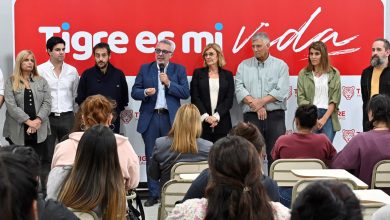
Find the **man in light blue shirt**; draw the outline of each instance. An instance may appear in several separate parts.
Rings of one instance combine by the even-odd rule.
[[[254,53],[254,57],[244,60],[239,64],[235,80],[236,90],[236,97],[244,113],[244,121],[253,123],[258,127],[265,139],[268,162],[268,167],[272,163],[271,152],[274,145],[278,137],[286,133],[285,120],[286,101],[289,90],[289,74],[287,64],[283,61],[270,55],[269,50],[270,44],[270,40],[267,34],[262,32],[257,32],[252,38],[252,49]]]

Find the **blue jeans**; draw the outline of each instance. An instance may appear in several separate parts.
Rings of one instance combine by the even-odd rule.
[[[326,135],[331,142],[333,142],[334,137],[336,132],[333,130],[333,126],[331,117],[328,118],[328,119],[321,129],[316,131],[315,133],[322,133]],[[327,109],[325,109],[319,108],[317,114],[319,119],[326,113]]]
[[[279,187],[280,203],[284,205],[285,207],[290,208],[291,204],[292,192],[292,187]]]

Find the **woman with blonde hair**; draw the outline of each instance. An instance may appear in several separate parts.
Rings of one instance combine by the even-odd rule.
[[[148,166],[148,175],[155,180],[160,180],[160,185],[163,186],[170,178],[170,170],[175,163],[183,161],[190,162],[204,161],[207,160],[208,153],[213,143],[204,139],[200,138],[202,130],[199,111],[195,105],[191,104],[183,104],[178,110],[175,117],[173,125],[167,136],[161,137],[157,139],[155,144],[150,162]]]
[[[3,132],[3,135],[10,144],[30,146],[34,148],[40,157],[42,166],[41,177],[42,190],[45,195],[45,184],[50,165],[47,158],[46,139],[50,133],[50,129],[48,117],[51,111],[51,99],[50,90],[47,82],[44,78],[40,77],[37,71],[35,57],[32,51],[24,50],[17,55],[15,62],[15,66],[12,76],[5,82],[5,101],[7,109]]]
[[[70,172],[63,181],[58,200],[68,207],[79,211],[86,212],[93,211],[104,220],[110,220],[117,219],[123,220],[126,212],[126,195],[124,183],[118,156],[116,138],[111,130],[106,126],[97,124],[88,129],[82,136],[78,145],[74,164]]]
[[[61,185],[63,177],[69,172],[69,168],[74,164],[76,153],[80,140],[83,135],[85,130],[95,125],[100,124],[109,127],[112,121],[115,108],[115,104],[104,96],[100,95],[94,95],[89,97],[81,104],[79,111],[80,118],[75,118],[81,122],[79,122],[81,131],[70,133],[68,139],[61,142],[56,146],[52,162],[52,169],[49,176],[48,185],[48,198],[57,199],[59,189],[59,185]],[[121,135],[115,134],[115,136],[119,161],[123,176],[125,180],[125,185],[126,189],[136,188],[139,182],[139,161],[138,157],[130,143],[127,137]],[[57,176],[62,176],[62,178],[53,178]]]
[[[193,74],[190,88],[191,96],[191,101],[200,111],[203,130],[201,137],[207,140],[214,142],[219,139],[226,136],[232,127],[230,112],[229,112],[233,105],[234,87],[233,73],[223,68],[226,63],[221,49],[219,45],[215,43],[211,43],[204,48],[202,55],[204,63],[204,67],[202,68],[195,69]]]

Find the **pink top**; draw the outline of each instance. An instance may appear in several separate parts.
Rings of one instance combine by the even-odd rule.
[[[194,199],[186,200],[184,203],[176,205],[175,207],[165,220],[168,220],[184,219],[191,220],[201,220],[205,218],[207,206],[207,200],[206,198],[202,198],[200,199]],[[275,220],[290,220],[290,210],[278,202],[270,202],[273,209],[274,217]]]
[[[119,160],[120,165],[122,170],[122,174],[125,179],[125,184],[127,188],[136,188],[138,185],[140,177],[140,170],[139,159],[133,148],[128,140],[128,138],[121,135],[115,134],[116,139],[117,143],[117,148]],[[68,139],[64,141],[57,144],[55,148],[55,151],[53,156],[51,168],[59,166],[73,165],[75,158],[78,144],[84,132],[74,132],[70,134]]]

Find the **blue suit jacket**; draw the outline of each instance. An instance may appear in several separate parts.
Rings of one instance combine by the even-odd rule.
[[[153,114],[156,103],[158,90],[158,83],[160,83],[158,75],[159,72],[157,66],[156,62],[151,62],[153,63],[143,64],[141,67],[131,91],[131,96],[134,100],[138,100],[142,101],[141,106],[139,110],[140,114],[137,127],[137,131],[142,134],[146,131],[148,127]],[[170,81],[170,87],[165,87],[165,96],[168,109],[169,112],[170,122],[172,126],[175,115],[177,111],[180,106],[180,99],[187,99],[190,95],[188,82],[186,72],[184,66],[170,62],[167,69],[167,74]],[[156,88],[156,92],[154,95],[145,97],[144,92],[145,88]]]

